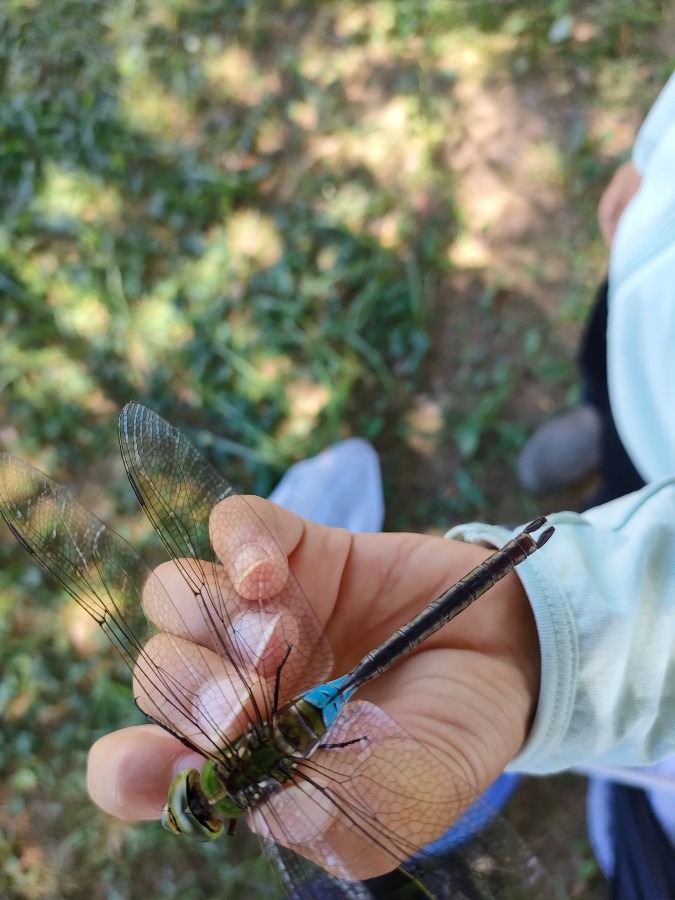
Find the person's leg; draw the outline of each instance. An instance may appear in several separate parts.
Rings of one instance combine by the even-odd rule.
[[[611,826],[614,855],[614,866],[610,882],[610,897],[614,900],[671,900],[675,895],[675,854],[671,843],[655,814],[645,791],[622,784],[612,783],[610,787]]]
[[[587,811],[589,834],[596,857],[610,885],[609,894],[611,900],[669,900],[675,896],[675,854],[673,850],[673,839],[655,813],[648,793],[643,789],[594,777],[589,784]],[[672,802],[672,792],[668,797]]]
[[[638,489],[644,484],[621,442],[612,415],[608,390],[607,363],[608,284],[605,280],[597,290],[594,304],[582,336],[577,360],[580,376],[582,398],[579,406],[544,423],[527,442],[518,460],[518,475],[522,486],[534,493],[542,493],[571,485],[598,469],[602,477],[602,485],[596,494],[584,504],[584,508],[595,506]]]
[[[322,524],[346,528],[355,532],[380,532],[384,518],[384,503],[379,458],[373,447],[365,440],[352,438],[333,445],[315,457],[300,461],[290,468],[268,498],[303,517]]]
[[[609,398],[607,374],[607,348],[606,344],[608,313],[608,283],[606,279],[597,288],[593,305],[586,323],[580,342],[577,359],[582,391],[582,402],[590,405],[603,414],[609,411]]]
[[[599,415],[600,432],[599,441],[600,467],[603,481],[598,491],[584,504],[584,508],[596,506],[637,490],[644,486],[644,481],[635,468],[619,437],[612,413],[608,386],[606,341],[608,317],[608,284],[606,280],[597,291],[595,305],[585,330],[578,358],[578,363],[581,376],[584,402],[595,409]]]
[[[581,403],[576,407],[558,415],[543,423],[528,440],[520,454],[517,464],[517,472],[520,483],[527,490],[536,494],[560,489],[574,484],[598,469],[601,464],[601,439],[603,416],[602,409],[607,407],[606,351],[607,283],[603,282],[596,293],[595,302],[582,335],[577,360],[581,384]]]
[[[572,409],[555,416],[540,426],[529,439],[521,451],[517,463],[517,475],[522,488],[534,494],[542,494],[562,489],[574,485],[598,470],[601,458],[601,419],[596,409],[589,404],[580,404]]]
[[[620,769],[620,781],[613,781],[604,776],[596,775],[590,778],[587,799],[587,821],[590,840],[600,867],[611,885],[610,896],[622,900],[665,900],[675,895],[675,755],[653,765],[634,769]]]
[[[603,481],[598,491],[584,502],[583,509],[587,509],[598,506],[637,490],[646,484],[635,468],[626,451],[619,436],[612,415],[603,418],[602,422],[600,442],[601,466]]]

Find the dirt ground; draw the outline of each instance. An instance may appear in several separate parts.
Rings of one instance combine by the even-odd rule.
[[[395,499],[405,507],[409,496],[424,498],[432,506],[442,484],[447,498],[458,493],[457,474],[469,458],[447,423],[472,423],[476,433],[479,487],[484,497],[485,515],[492,521],[519,522],[535,513],[578,507],[582,497],[592,491],[594,480],[560,494],[533,499],[520,490],[514,472],[518,449],[539,423],[577,399],[574,359],[585,316],[608,261],[595,221],[596,203],[615,166],[628,154],[641,119],[658,89],[651,85],[647,73],[627,88],[611,112],[590,99],[584,75],[571,69],[535,73],[516,82],[510,72],[485,74],[478,53],[467,50],[465,59],[459,61],[455,88],[456,116],[450,127],[442,164],[453,173],[463,225],[448,252],[453,269],[439,288],[433,326],[435,338],[428,364],[428,390],[419,396],[408,418],[416,434],[410,446],[414,458],[399,478],[394,471]],[[480,410],[482,386],[497,399],[494,409]],[[586,184],[579,171],[595,167]]]

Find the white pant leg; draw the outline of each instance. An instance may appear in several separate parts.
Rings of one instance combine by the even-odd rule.
[[[379,532],[382,528],[384,516],[384,503],[379,460],[376,451],[366,440],[353,438],[335,444],[317,456],[296,463],[288,470],[270,496],[270,500],[306,518],[321,524],[345,528],[354,532]]]

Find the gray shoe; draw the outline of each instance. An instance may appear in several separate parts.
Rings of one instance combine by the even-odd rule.
[[[600,461],[600,445],[601,423],[599,414],[595,408],[586,404],[559,415],[540,426],[521,451],[517,464],[518,479],[524,488],[534,494],[544,493],[567,487],[579,481],[597,469]]]

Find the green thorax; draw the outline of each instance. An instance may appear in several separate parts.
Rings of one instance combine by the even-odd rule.
[[[225,821],[237,819],[276,792],[291,779],[299,763],[313,752],[323,739],[334,718],[329,716],[327,721],[321,706],[309,699],[315,693],[314,689],[288,702],[273,714],[269,722],[252,725],[247,732],[221,751],[219,760],[208,760],[200,773],[193,769],[182,771],[173,781],[163,816],[163,823],[168,830],[203,841],[213,839],[222,831]]]

